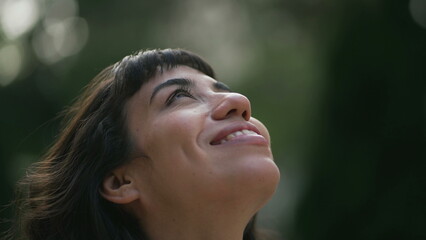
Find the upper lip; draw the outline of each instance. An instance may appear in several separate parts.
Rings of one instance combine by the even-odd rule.
[[[260,135],[261,135],[260,132],[257,127],[253,124],[249,122],[246,122],[242,123],[235,123],[227,126],[220,131],[219,132],[210,143],[211,145],[217,144],[224,138],[228,135],[235,132],[245,130],[250,130],[255,132]]]

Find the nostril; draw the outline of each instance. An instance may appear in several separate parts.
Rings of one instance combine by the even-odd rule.
[[[226,116],[228,117],[236,115],[234,116],[241,116],[245,119],[247,119],[248,112],[247,111],[243,111],[242,113],[237,110],[239,109],[233,109],[229,110]],[[239,115],[240,114],[242,115]]]
[[[242,114],[243,118],[246,119],[247,119],[247,111],[244,111]]]
[[[236,113],[237,111],[237,109],[232,109],[228,111],[227,115],[230,116]]]

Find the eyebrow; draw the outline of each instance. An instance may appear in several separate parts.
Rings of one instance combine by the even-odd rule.
[[[232,92],[232,91],[227,85],[222,82],[216,81],[218,82],[213,83],[213,87],[217,90],[222,90],[230,92]]]
[[[159,91],[165,88],[175,85],[185,87],[194,85],[193,81],[189,79],[183,78],[174,78],[166,81],[160,84],[155,87],[152,94],[150,98],[150,104]],[[232,90],[225,84],[221,82],[217,81],[212,84],[213,88],[217,90],[220,90],[232,92]]]

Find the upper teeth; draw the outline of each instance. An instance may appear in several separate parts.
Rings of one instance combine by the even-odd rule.
[[[232,133],[228,135],[224,138],[221,140],[221,144],[226,142],[238,136],[243,135],[258,135],[257,133],[251,130],[250,130],[244,129],[246,130],[237,131]]]

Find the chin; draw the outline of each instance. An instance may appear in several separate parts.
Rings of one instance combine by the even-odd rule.
[[[274,194],[277,188],[280,178],[280,172],[277,166],[271,158],[267,158],[261,159],[257,158],[250,161],[245,166],[238,174],[241,178],[239,184],[241,189],[245,196],[244,197],[245,199],[250,201],[255,207],[256,212],[268,202]]]
[[[252,187],[252,191],[258,193],[254,197],[258,199],[259,203],[259,208],[258,210],[262,207],[269,201],[276,191],[280,178],[280,174],[279,170],[277,166],[274,162],[270,161],[269,164],[265,164],[264,168],[258,170],[257,175],[254,171],[254,174],[253,178],[255,178]]]

